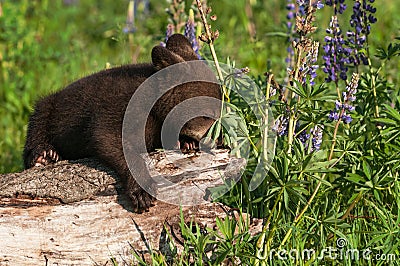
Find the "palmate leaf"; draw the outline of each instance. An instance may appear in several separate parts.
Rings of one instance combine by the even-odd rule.
[[[346,177],[343,177],[347,180],[354,183],[362,185],[363,183],[364,185],[366,181],[364,177],[354,173],[348,173]]]
[[[317,152],[311,153],[304,158],[301,167],[301,169],[296,171],[292,171],[292,173],[321,173],[334,172],[338,171],[337,169],[333,168],[329,168],[329,166],[333,164],[336,160],[337,159],[333,159],[329,161],[326,160],[324,151],[319,151]]]
[[[304,86],[300,82],[296,81],[294,81],[296,84],[296,86],[288,86],[287,88],[291,91],[304,98],[308,97],[307,96],[307,91],[306,93]]]
[[[387,48],[387,50],[386,50],[383,48],[379,48],[377,49],[377,53],[375,56],[382,60],[389,60],[396,56],[399,56],[400,54],[400,44],[396,44],[390,43]]]
[[[308,82],[304,85],[297,81],[294,81],[296,85],[297,86],[288,86],[288,89],[293,92],[302,97],[304,100],[309,101],[316,101],[323,102],[332,100],[332,101],[338,97],[335,95],[331,95],[326,93],[326,87],[323,83],[319,86],[311,86],[309,82],[309,80],[306,81]]]
[[[382,60],[386,59],[388,56],[386,50],[383,48],[378,48],[377,50],[377,54],[375,56]]]

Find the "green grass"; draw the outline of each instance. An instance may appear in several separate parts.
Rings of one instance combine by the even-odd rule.
[[[132,62],[131,51],[128,44],[127,36],[123,35],[121,30],[125,22],[127,5],[116,5],[114,1],[83,1],[77,6],[64,6],[61,1],[5,1],[2,5],[3,14],[0,18],[0,56],[1,60],[0,93],[0,172],[10,172],[23,169],[21,157],[26,131],[27,120],[35,101],[40,97],[60,89],[76,79],[105,68],[106,64],[119,65]],[[139,51],[136,61],[148,61],[150,48],[160,40],[157,35],[151,35],[154,31],[161,35],[162,29],[154,29],[163,22],[151,24],[152,28],[146,28],[146,18],[142,17],[140,22],[144,22],[138,34],[138,41],[135,34],[133,42],[135,51]]]
[[[324,248],[337,246],[339,237],[347,240],[347,249],[371,250],[376,254],[395,254],[399,259],[400,233],[400,185],[399,181],[400,149],[399,137],[400,127],[399,57],[379,59],[376,55],[381,47],[387,48],[390,43],[400,43],[394,39],[400,36],[400,7],[395,0],[375,0],[378,22],[372,25],[372,31],[368,38],[371,66],[358,68],[361,75],[352,123],[348,125],[339,124],[338,128],[326,119],[337,95],[334,84],[323,84],[325,74],[319,69],[315,86],[299,85],[287,88],[301,95],[301,101],[290,97],[287,106],[275,96],[272,108],[275,118],[286,113],[287,108],[292,110],[292,119],[301,121],[301,127],[308,131],[315,125],[324,125],[324,138],[320,152],[309,153],[303,144],[284,136],[277,139],[276,153],[266,180],[254,191],[248,192],[248,183],[257,162],[265,148],[262,144],[260,130],[257,120],[236,94],[231,95],[231,103],[240,107],[238,113],[247,126],[246,136],[253,141],[254,145],[244,179],[221,201],[268,221],[268,226],[256,236],[250,236],[244,222],[227,219],[217,221],[218,228],[204,235],[182,224],[185,241],[184,253],[175,259],[167,258],[156,252],[152,255],[154,265],[165,265],[165,260],[183,266],[191,258],[198,265],[215,265],[219,262],[240,260],[247,265],[398,265],[398,261],[382,261],[341,259],[279,260],[276,254],[270,260],[267,253],[273,250],[299,250],[314,249],[320,257]],[[140,5],[135,19],[137,31],[129,36],[122,31],[125,24],[128,1],[81,1],[76,5],[63,5],[62,1],[1,1],[2,13],[0,20],[0,173],[22,170],[22,153],[28,117],[36,100],[49,93],[60,89],[75,79],[105,68],[107,64],[113,65],[149,61],[151,48],[163,40],[168,18],[165,9],[170,5],[165,1],[151,0],[148,13]],[[286,1],[278,0],[263,1],[259,0],[208,0],[209,4],[218,18],[212,25],[212,29],[219,29],[220,36],[215,43],[217,54],[221,62],[234,61],[239,68],[247,66],[251,69],[250,75],[263,90],[267,86],[263,73],[270,69],[279,83],[284,83],[287,76],[285,60],[288,45],[285,34]],[[311,36],[314,40],[323,42],[331,15],[329,7],[316,12],[315,24],[319,28]],[[352,1],[346,0],[349,9],[341,17],[343,31],[348,30]],[[215,246],[213,258],[208,258],[204,250],[207,245]],[[209,56],[208,46],[202,49],[203,56]],[[345,83],[340,82],[338,90],[345,90]],[[334,136],[338,137],[335,145],[331,145]],[[322,64],[321,49],[318,64]],[[375,106],[378,110],[380,118],[376,117]],[[186,12],[191,1],[186,1]],[[348,76],[357,69],[351,68]],[[251,5],[252,15],[247,10]],[[256,33],[253,37],[252,24]],[[375,90],[378,97],[372,97]]]

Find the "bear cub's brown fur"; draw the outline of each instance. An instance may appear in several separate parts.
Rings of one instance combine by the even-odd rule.
[[[166,47],[157,46],[152,49],[152,63],[144,64],[127,65],[102,71],[83,78],[69,85],[63,89],[38,101],[29,121],[26,142],[23,153],[25,168],[50,164],[62,159],[76,159],[88,157],[94,157],[113,168],[126,184],[126,190],[132,201],[134,211],[141,212],[148,209],[152,205],[153,197],[140,187],[133,176],[139,175],[150,178],[143,161],[138,155],[133,156],[135,168],[131,173],[125,160],[122,145],[122,127],[125,111],[132,96],[138,87],[148,78],[159,70],[174,64],[198,59],[187,39],[183,35],[175,34],[169,38]],[[161,127],[166,116],[176,104],[193,97],[206,96],[221,99],[220,87],[216,83],[200,82],[193,82],[177,86],[169,91],[157,101],[147,119],[145,134],[145,142],[148,152],[161,147]],[[181,147],[188,148],[194,148],[209,129],[214,120],[207,117],[197,117],[186,123],[180,132]],[[214,105],[214,112],[218,114],[220,106]],[[169,78],[179,78],[179,72],[176,77]]]

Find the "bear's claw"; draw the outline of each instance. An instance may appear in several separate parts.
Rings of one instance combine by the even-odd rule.
[[[59,155],[51,145],[40,145],[36,147],[31,151],[29,156],[27,157],[28,167],[35,167],[33,166],[40,167],[45,166],[49,164],[58,162],[61,158]]]

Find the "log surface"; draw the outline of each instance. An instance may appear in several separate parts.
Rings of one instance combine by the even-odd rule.
[[[118,179],[113,172],[96,161],[88,158],[73,162],[64,161],[41,168],[33,168],[20,173],[0,175],[0,265],[111,265],[110,258],[114,258],[121,265],[129,264],[133,259],[132,248],[145,253],[151,248],[155,250],[163,249],[161,233],[166,223],[172,228],[176,228],[179,223],[180,207],[159,201],[148,212],[137,214],[132,212],[129,199],[125,196]],[[218,150],[205,163],[205,157],[194,155],[184,155],[172,151],[167,155],[157,152],[147,158],[147,163],[152,166],[151,176],[167,176],[182,183],[195,179],[200,192],[205,193],[206,181],[213,186],[223,183],[226,174],[226,178],[236,178],[245,164],[244,160],[229,157],[228,151]],[[183,207],[184,219],[193,219],[200,224],[212,226],[216,217],[225,217],[227,208],[215,203],[208,203],[200,205]],[[167,195],[174,189],[166,189]],[[195,158],[202,158],[198,162]]]

